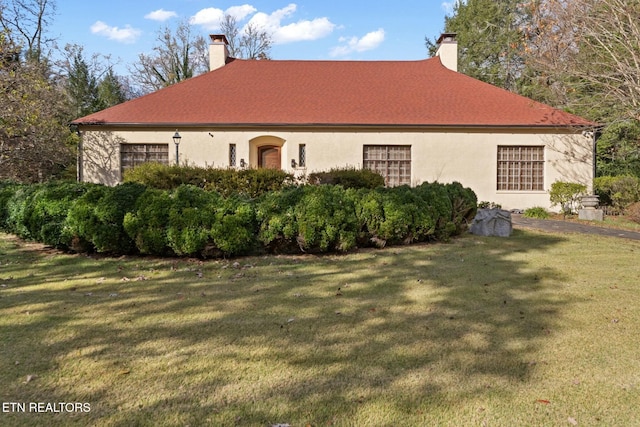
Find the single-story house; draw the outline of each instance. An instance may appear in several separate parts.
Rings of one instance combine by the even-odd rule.
[[[210,72],[73,121],[81,135],[78,170],[79,180],[115,185],[121,181],[124,170],[142,162],[152,161],[227,168],[278,168],[300,175],[337,167],[363,167],[380,171],[389,185],[416,185],[425,181],[458,182],[475,190],[479,201],[497,202],[507,209],[539,206],[550,207],[548,189],[557,180],[584,183],[590,188],[594,174],[594,146],[592,122],[485,83],[457,72],[457,44],[453,34],[443,34],[437,55],[430,59],[411,61],[242,60],[229,57],[226,37],[211,35]],[[178,146],[172,139],[177,132],[182,137]]]

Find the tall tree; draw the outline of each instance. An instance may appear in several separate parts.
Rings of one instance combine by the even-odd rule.
[[[43,58],[43,52],[46,46],[54,40],[46,37],[46,29],[55,14],[56,6],[55,0],[12,0],[8,2],[5,0],[0,0],[0,26],[16,45],[25,47],[23,51],[27,58],[40,62]]]
[[[168,27],[163,28],[157,35],[157,44],[153,49],[154,53],[150,55],[140,54],[137,62],[130,71],[136,82],[144,92],[151,92],[198,75],[208,70],[208,46],[203,36],[199,35],[194,35],[191,26],[186,22],[181,22],[175,31]]]
[[[12,179],[29,182],[43,181],[58,176],[66,169],[74,164],[75,158],[71,145],[72,137],[65,121],[67,108],[65,96],[58,86],[49,78],[50,72],[45,64],[30,60],[5,63],[0,69],[0,179]],[[16,49],[4,32],[0,31],[0,57],[10,56]]]
[[[77,45],[67,45],[65,48],[66,58],[58,63],[63,82],[69,99],[71,119],[75,119],[123,102],[128,99],[122,79],[116,75],[109,63],[109,58],[98,54],[91,55],[88,59],[84,54],[84,47]]]
[[[81,117],[100,110],[102,106],[100,100],[98,90],[98,79],[94,71],[89,66],[83,55],[82,48],[77,46],[73,48],[67,48],[74,50],[71,54],[70,63],[66,86],[71,106],[71,111],[74,117]]]
[[[623,0],[538,0],[535,9],[533,33],[537,36],[526,60],[539,71],[555,78],[569,95],[569,101],[573,108],[595,120],[608,120],[613,117],[640,119],[640,20],[640,2]]]
[[[128,98],[123,82],[115,73],[112,67],[109,67],[106,73],[100,81],[98,85],[98,95],[102,108],[107,108],[126,101]]]
[[[546,83],[563,106],[585,117],[605,125],[598,146],[598,175],[633,173],[640,177],[640,20],[640,2],[624,0],[537,0],[531,9],[533,18],[528,36],[527,62],[541,78],[541,88]]]
[[[226,36],[229,43],[229,55],[235,58],[250,59],[270,59],[270,51],[272,44],[272,39],[268,32],[252,23],[247,24],[241,31],[235,18],[227,13],[221,23],[221,31]]]
[[[469,0],[465,2],[456,2],[452,14],[445,17],[445,32],[457,33],[457,39],[461,48],[459,54],[459,71],[473,77],[512,91],[516,91],[525,66],[522,56],[523,46],[522,30],[528,17],[526,8],[524,8],[522,0]],[[427,38],[425,42],[432,56],[437,48],[435,41]]]

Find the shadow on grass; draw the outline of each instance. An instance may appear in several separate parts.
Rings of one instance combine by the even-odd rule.
[[[9,242],[0,253],[0,301],[1,365],[6,385],[0,392],[2,402],[89,402],[93,405],[89,414],[0,414],[14,425],[58,424],[153,425],[268,425],[287,422],[292,425],[363,424],[374,419],[383,424],[400,420],[437,419],[439,411],[480,399],[484,395],[506,393],[512,384],[526,383],[534,362],[531,357],[545,336],[560,328],[561,310],[571,303],[555,290],[565,277],[552,267],[529,264],[528,256],[541,253],[564,240],[556,236],[518,231],[509,239],[466,236],[449,244],[390,248],[341,256],[266,257],[221,261],[170,260],[68,256],[12,248]]]

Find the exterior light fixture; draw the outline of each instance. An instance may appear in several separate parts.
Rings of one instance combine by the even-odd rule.
[[[176,148],[176,165],[179,165],[179,145],[181,141],[181,136],[178,132],[178,130],[176,130],[176,131],[172,138]]]
[[[297,164],[295,159],[292,159],[291,162],[291,166],[292,168],[296,168]]]
[[[240,164],[239,162],[241,168],[244,168],[246,165],[246,163],[244,159],[242,157],[240,160]]]

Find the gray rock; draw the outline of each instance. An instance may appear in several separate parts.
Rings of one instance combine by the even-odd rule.
[[[484,236],[490,236],[509,237],[513,230],[511,217],[511,213],[508,211],[500,209],[479,209],[471,225],[470,230],[472,234]]]

